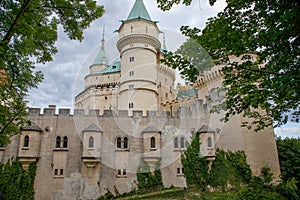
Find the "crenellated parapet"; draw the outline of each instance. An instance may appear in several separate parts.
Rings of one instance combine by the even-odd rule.
[[[111,117],[122,118],[132,118],[136,117],[151,118],[180,118],[180,116],[195,116],[199,113],[208,113],[208,108],[207,104],[203,104],[203,100],[197,100],[195,99],[193,103],[188,106],[179,106],[177,111],[175,111],[173,115],[168,111],[153,111],[151,110],[146,112],[146,115],[143,115],[143,111],[139,110],[134,110],[131,115],[128,110],[104,110],[101,112],[97,109],[91,109],[87,110],[83,109],[74,109],[74,110],[67,108],[61,108],[57,110],[54,108],[46,108],[42,109],[40,108],[29,108],[28,110],[30,117],[43,116],[60,116],[67,117],[65,116],[86,117],[90,117],[107,118]]]
[[[223,79],[222,65],[216,65],[218,66],[214,66],[211,70],[207,71],[204,72],[203,75],[199,75],[195,83],[195,85],[199,88],[205,87],[207,85],[213,83],[211,82],[219,81]]]

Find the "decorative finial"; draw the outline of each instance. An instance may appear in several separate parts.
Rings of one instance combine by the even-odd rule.
[[[105,36],[105,26],[103,26],[103,31],[102,38],[101,42],[102,44],[101,48],[104,49],[104,45],[105,39],[104,40]]]
[[[165,32],[161,32],[163,33],[163,47],[162,48],[164,52],[167,52],[166,41],[165,36]]]

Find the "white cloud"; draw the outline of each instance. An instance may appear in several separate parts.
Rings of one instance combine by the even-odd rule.
[[[289,137],[300,138],[300,124],[298,123],[286,123],[288,124],[281,126],[283,127],[276,128],[274,129],[276,136],[280,136],[284,138],[287,137]]]

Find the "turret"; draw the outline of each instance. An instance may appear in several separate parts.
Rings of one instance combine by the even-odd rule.
[[[123,21],[118,31],[119,33],[119,40],[117,44],[121,59],[121,71],[119,99],[119,110],[129,110],[129,114],[131,115],[133,110],[142,110],[145,116],[147,110],[157,110],[158,105],[157,78],[157,66],[159,61],[158,57],[161,45],[159,39],[160,30],[159,30],[155,21],[152,21],[148,13],[142,0],[136,0],[136,1],[127,19]]]

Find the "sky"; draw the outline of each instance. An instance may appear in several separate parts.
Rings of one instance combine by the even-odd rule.
[[[84,38],[82,42],[70,40],[64,32],[61,26],[58,30],[58,40],[56,44],[58,52],[53,58],[53,61],[42,65],[38,65],[36,69],[42,71],[44,75],[44,80],[37,88],[30,91],[28,99],[30,107],[46,108],[50,105],[55,105],[59,108],[73,108],[74,98],[77,94],[83,90],[83,77],[89,73],[89,67],[100,48],[103,29],[105,26],[105,48],[109,64],[120,56],[115,45],[118,39],[118,34],[115,32],[121,24],[120,20],[126,19],[135,1],[136,0],[98,0],[98,5],[103,5],[105,10],[104,16],[94,21],[84,32]],[[180,34],[179,28],[183,25],[187,25],[203,29],[208,18],[214,16],[226,6],[225,0],[218,0],[214,6],[210,6],[207,0],[193,0],[191,6],[180,5],[176,5],[169,11],[162,12],[157,6],[156,0],[144,0],[145,5],[152,20],[159,21],[158,26],[160,30],[166,33],[166,43],[169,50],[174,51],[184,42],[186,38]],[[286,127],[276,130],[279,134],[286,135],[292,135],[296,137],[300,137],[300,127],[289,123]]]

